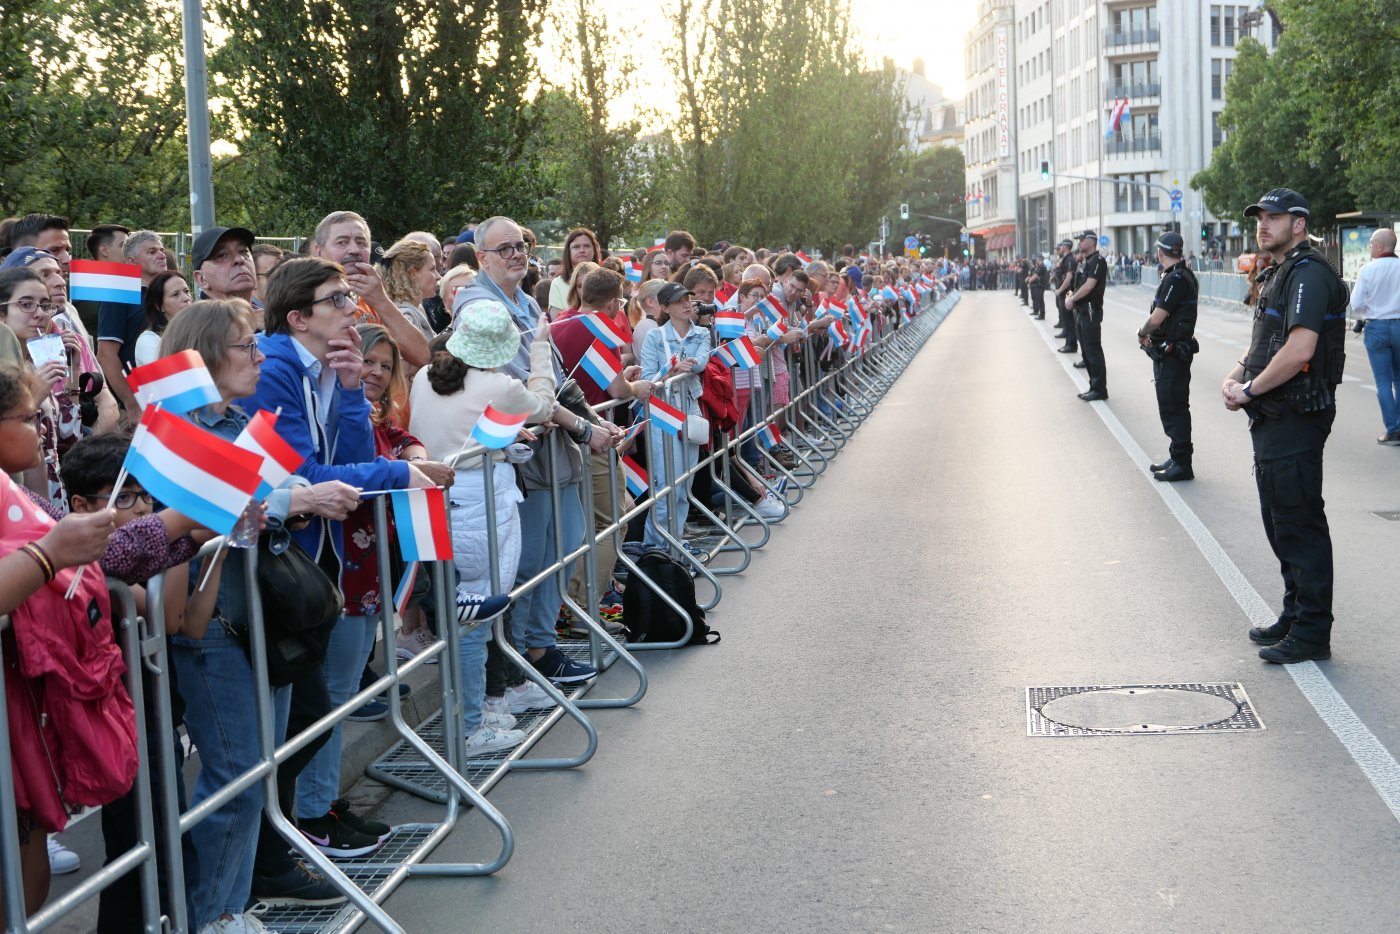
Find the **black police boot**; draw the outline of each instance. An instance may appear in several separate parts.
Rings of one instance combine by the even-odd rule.
[[[1292,620],[1280,617],[1276,622],[1266,627],[1253,627],[1248,630],[1248,638],[1257,645],[1268,646],[1274,645],[1286,638],[1292,626]]]
[[[1301,642],[1289,636],[1275,645],[1261,648],[1258,653],[1260,658],[1273,664],[1290,664],[1312,660],[1325,660],[1331,657],[1330,646],[1317,646]]]
[[[1154,472],[1153,476],[1155,480],[1163,482],[1175,482],[1195,479],[1191,464],[1180,464],[1172,461],[1167,467],[1162,470]]]
[[[1055,339],[1065,339],[1068,335],[1062,330],[1057,330],[1053,335]]]
[[[1107,393],[1103,391],[1093,390],[1087,392],[1079,395],[1079,398],[1084,401],[1106,401],[1110,398]]]
[[[1154,473],[1164,470],[1174,463],[1173,458],[1169,457],[1160,463],[1149,465],[1150,471]]]
[[[1073,365],[1074,368],[1079,369],[1087,369],[1087,363],[1081,359],[1080,361],[1076,361]]]

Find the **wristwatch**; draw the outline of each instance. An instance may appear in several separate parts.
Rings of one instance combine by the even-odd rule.
[[[1242,390],[1247,399],[1252,399],[1256,398],[1255,394],[1251,392],[1252,379],[1242,385]]]

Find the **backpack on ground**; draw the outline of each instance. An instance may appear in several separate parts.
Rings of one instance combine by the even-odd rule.
[[[684,637],[686,620],[637,575],[633,575],[623,595],[623,621],[629,633],[628,642],[675,642]],[[694,581],[688,568],[666,552],[657,550],[644,553],[637,561],[640,572],[687,611],[693,626],[689,645],[718,643],[721,635],[707,626],[704,611],[696,602]]]

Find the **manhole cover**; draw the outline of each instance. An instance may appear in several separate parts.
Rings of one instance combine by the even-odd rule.
[[[1027,727],[1029,736],[1068,736],[1230,732],[1264,729],[1241,685],[1237,683],[1198,683],[1027,687]]]

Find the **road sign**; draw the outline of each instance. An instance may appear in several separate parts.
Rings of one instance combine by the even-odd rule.
[[[919,244],[917,237],[910,235],[904,239],[904,245],[906,249],[916,249]]]
[[[960,242],[965,243],[969,242],[969,234],[963,231],[960,235]]]
[[[1182,212],[1183,208],[1182,202],[1178,200],[1173,200],[1170,205],[1171,212],[1176,213]]]
[[[1173,188],[1170,192],[1170,198],[1172,202],[1177,203],[1181,202],[1183,198],[1183,192],[1178,188]]]
[[[1098,243],[1101,248],[1107,248],[1110,244],[1110,240],[1109,236],[1105,235],[1100,235]]]

